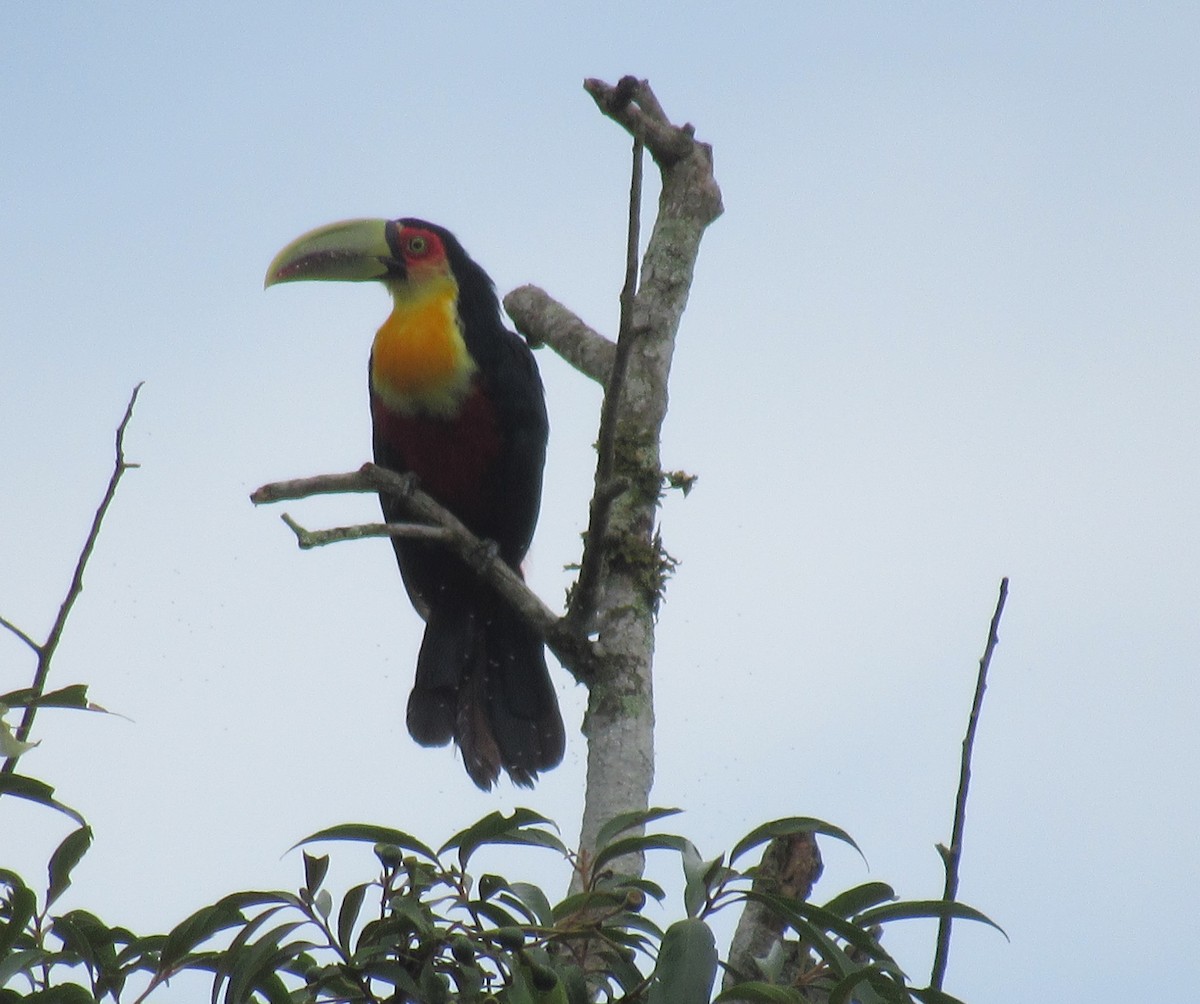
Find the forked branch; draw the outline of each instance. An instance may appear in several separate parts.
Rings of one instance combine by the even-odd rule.
[[[51,663],[74,605],[83,589],[83,576],[99,535],[103,522],[116,493],[119,482],[126,471],[139,465],[127,461],[124,452],[124,438],[142,385],[140,381],[134,388],[116,432],[114,468],[104,495],[94,515],[91,527],[78,557],[68,590],[45,641],[39,644],[5,618],[0,618],[0,626],[14,634],[37,654],[37,662],[32,687],[32,699],[26,707],[14,735],[18,745],[25,743],[30,735],[37,710],[37,699],[44,694]],[[6,758],[0,772],[10,774],[15,771],[19,753]]]
[[[299,546],[305,549],[339,541],[384,536],[433,536],[442,540],[495,589],[546,641],[561,663],[583,683],[595,672],[596,654],[592,645],[569,630],[563,619],[554,613],[499,556],[494,546],[474,535],[459,519],[420,488],[418,479],[413,474],[400,474],[367,462],[358,471],[277,482],[261,486],[249,496],[254,504],[265,504],[329,494],[383,492],[396,498],[414,524],[367,524],[308,532],[286,513],[283,518],[297,536]]]

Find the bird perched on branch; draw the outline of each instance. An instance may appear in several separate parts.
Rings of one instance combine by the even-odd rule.
[[[394,471],[416,473],[423,488],[478,536],[494,542],[503,560],[517,572],[531,542],[539,509],[548,427],[542,384],[530,347],[503,325],[493,282],[448,230],[417,218],[393,220],[355,220],[324,226],[301,236],[280,251],[268,269],[266,285],[302,280],[381,281],[392,295],[394,309],[375,335],[368,369],[375,462]],[[426,623],[407,711],[408,732],[423,746],[458,743],[468,775],[480,788],[489,789],[503,768],[516,784],[527,786],[562,759],[566,739],[540,636],[454,554],[440,543],[393,537],[396,555],[410,599]],[[380,502],[387,522],[405,521],[397,500],[384,493]]]

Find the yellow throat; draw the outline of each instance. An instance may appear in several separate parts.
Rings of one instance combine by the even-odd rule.
[[[375,391],[389,407],[408,413],[423,412],[441,415],[453,415],[467,390],[476,367],[468,352],[460,328],[456,305],[458,288],[452,275],[441,275],[427,279],[415,288],[408,285],[393,287],[394,308],[391,314],[377,332],[372,349],[371,381]]]

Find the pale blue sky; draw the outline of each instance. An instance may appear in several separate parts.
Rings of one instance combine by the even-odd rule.
[[[961,893],[1011,934],[958,927],[947,988],[974,1003],[1179,998],[1188,991],[1197,877],[1200,413],[1200,16],[1193,5],[605,5],[588,14],[563,5],[0,4],[0,612],[37,635],[50,623],[110,467],[112,431],[134,381],[147,381],[127,445],[133,460],[57,663],[53,683],[90,682],[94,700],[135,720],[61,714],[38,719],[43,746],[24,763],[94,822],[98,838],[67,901],[139,929],[163,928],[233,888],[295,885],[300,862],[278,856],[299,837],[336,821],[385,821],[436,840],[492,808],[531,804],[576,836],[584,749],[576,730],[583,696],[557,673],[570,735],[566,762],[532,793],[477,794],[449,752],[412,746],[401,715],[420,634],[385,543],[300,554],[272,510],[254,511],[245,496],[264,480],[357,467],[369,455],[364,359],[387,297],[363,286],[260,287],[271,255],[305,228],[353,215],[422,215],[450,226],[504,290],[532,280],[611,332],[621,272],[628,143],[581,91],[582,77],[649,76],[667,109],[713,144],[727,211],[707,235],[677,353],[664,462],[700,475],[693,495],[663,505],[663,539],[682,564],[662,613],[657,663],[659,771],[654,801],[688,808],[681,826],[711,855],[766,817],[813,813],[852,831],[872,865],[831,847],[819,898],[871,877],[916,898],[937,896],[972,677],[1002,574],[1013,582],[977,748]],[[586,381],[542,351],[553,428],[543,517],[529,565],[531,583],[556,604],[584,524],[598,396]],[[7,799],[0,807],[0,861],[36,874],[67,825]],[[361,498],[290,506],[310,526],[375,516]],[[912,924],[892,941],[904,965],[927,973],[933,929]],[[31,670],[25,649],[0,636],[0,691],[24,684]]]

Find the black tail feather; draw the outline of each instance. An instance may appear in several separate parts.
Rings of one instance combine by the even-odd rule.
[[[453,739],[460,748],[467,773],[481,789],[491,789],[502,768],[516,785],[531,787],[539,773],[560,763],[565,747],[565,734],[541,639],[506,604],[487,596],[486,609],[445,606],[431,610],[419,656],[415,683],[408,705],[407,723],[411,735],[421,745],[443,745]]]
[[[422,746],[443,746],[455,738],[458,695],[463,677],[463,669],[476,658],[474,651],[477,647],[474,611],[444,603],[431,610],[418,657],[414,686],[409,698],[406,717],[409,734]]]

